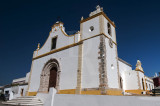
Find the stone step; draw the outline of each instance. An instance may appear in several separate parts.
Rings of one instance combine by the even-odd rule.
[[[19,98],[38,98],[35,96],[22,96],[20,97],[16,97]]]
[[[9,103],[1,102],[5,105],[13,105],[18,106],[16,105],[27,106],[43,106],[43,103],[25,103],[27,104],[23,103]]]
[[[39,99],[35,100],[37,99],[29,100],[31,99],[15,99],[13,100],[9,100],[12,101],[41,101]]]
[[[37,98],[18,98],[15,100],[40,100]]]
[[[40,101],[5,101],[7,102],[3,102],[6,103],[43,103]]]
[[[39,100],[41,99],[39,99],[35,96],[30,96],[32,97],[26,96],[27,97],[23,96],[25,97],[18,97],[15,99],[14,99],[4,102],[1,103],[8,105],[15,105],[28,106],[43,106],[43,103]]]

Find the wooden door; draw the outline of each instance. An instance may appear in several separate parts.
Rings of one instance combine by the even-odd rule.
[[[54,87],[55,88],[56,87],[57,73],[57,68],[55,67],[53,67],[50,71],[49,85],[48,91],[50,87]]]

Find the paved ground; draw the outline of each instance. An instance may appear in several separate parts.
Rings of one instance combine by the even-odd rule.
[[[0,106],[6,106],[8,105],[3,105],[1,102],[3,101],[0,100]]]

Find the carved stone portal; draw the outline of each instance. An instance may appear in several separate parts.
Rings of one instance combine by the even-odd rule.
[[[54,87],[56,89],[57,89],[58,92],[59,88],[59,83],[60,73],[60,69],[58,61],[55,59],[51,59],[44,65],[40,78],[40,85],[38,93],[39,92],[48,92],[49,90],[49,88]]]

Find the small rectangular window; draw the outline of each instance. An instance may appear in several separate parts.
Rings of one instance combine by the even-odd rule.
[[[54,37],[52,40],[51,50],[55,49],[56,47],[57,37]]]

